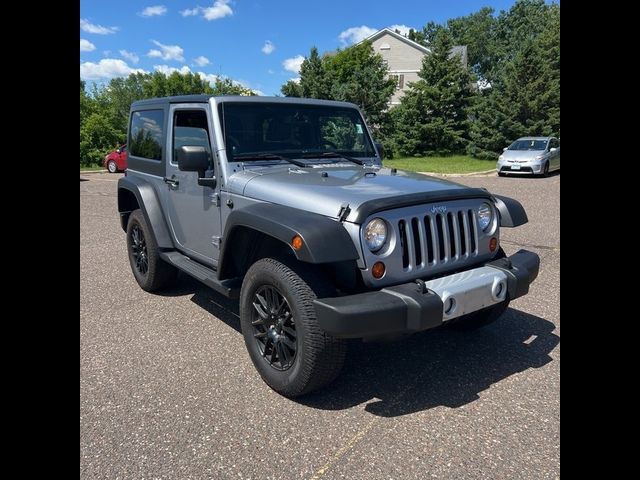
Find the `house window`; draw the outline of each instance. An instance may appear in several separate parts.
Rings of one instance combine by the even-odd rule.
[[[403,89],[404,85],[404,74],[400,74],[398,75],[390,75],[390,78],[394,80],[396,84],[396,89]]]
[[[388,43],[384,43],[380,45],[379,49],[382,50],[390,50],[391,47],[390,46]]]

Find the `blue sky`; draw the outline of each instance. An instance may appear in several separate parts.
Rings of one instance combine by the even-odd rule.
[[[485,6],[493,7],[497,13],[510,8],[516,0],[398,1],[322,0],[311,2],[300,0],[102,0],[80,0],[80,73],[84,80],[101,82],[139,70],[150,72],[156,70],[167,72],[174,70],[200,72],[211,80],[217,75],[227,76],[264,95],[279,94],[281,85],[290,79],[298,77],[297,69],[313,45],[323,52],[345,47],[384,27],[397,26],[402,30],[409,27],[419,29],[429,21],[443,22],[450,18],[469,14]]]

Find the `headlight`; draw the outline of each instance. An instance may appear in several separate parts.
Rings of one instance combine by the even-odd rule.
[[[535,157],[535,160],[540,160],[544,158],[544,155],[539,155]]]
[[[387,236],[387,229],[385,221],[379,218],[375,218],[366,225],[364,232],[364,239],[367,246],[372,252],[380,250],[385,243]]]
[[[484,231],[488,229],[492,223],[493,219],[493,210],[488,203],[483,203],[478,209],[478,219],[480,228]]]
[[[502,156],[501,154],[498,159],[498,161],[502,161],[504,158],[503,154]]]

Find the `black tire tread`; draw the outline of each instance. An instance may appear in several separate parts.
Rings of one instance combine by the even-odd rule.
[[[134,276],[140,287],[147,292],[154,292],[168,287],[175,283],[178,272],[177,268],[167,263],[160,257],[158,246],[141,210],[137,209],[130,213],[127,228],[127,249],[129,259]],[[136,271],[131,254],[131,249],[129,237],[133,224],[137,223],[143,231],[146,243],[149,268],[146,276],[142,276]]]
[[[313,303],[314,299],[332,295],[333,290],[329,282],[308,266],[289,259],[264,258],[254,263],[250,268],[245,277],[245,282],[250,281],[254,272],[264,269],[283,279],[286,284],[290,286],[292,292],[298,297],[296,302],[302,311],[302,315],[295,320],[304,324],[308,333],[304,338],[300,338],[304,343],[306,355],[299,375],[294,381],[282,389],[278,389],[279,393],[291,398],[305,394],[318,389],[332,382],[339,374],[343,366],[346,355],[346,341],[331,337],[319,328]]]

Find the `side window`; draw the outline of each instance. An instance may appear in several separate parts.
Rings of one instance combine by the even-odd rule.
[[[550,148],[558,148],[559,146],[558,140],[554,138],[550,140]]]
[[[164,133],[164,110],[146,110],[133,112],[131,120],[129,148],[130,150],[130,155],[155,160],[162,160],[162,140]]]
[[[172,163],[177,163],[177,153],[182,146],[201,146],[205,148],[209,155],[210,160],[212,157],[206,113],[204,110],[179,110],[174,113],[173,124],[173,137],[172,141],[173,149]]]

